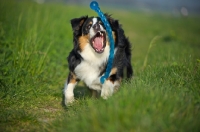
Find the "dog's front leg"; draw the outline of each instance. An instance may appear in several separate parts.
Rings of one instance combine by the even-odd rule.
[[[106,99],[110,96],[112,96],[112,94],[118,90],[120,85],[121,79],[121,78],[117,76],[117,69],[115,66],[113,69],[112,67],[109,78],[107,78],[102,86],[101,93],[101,97],[105,99]]]
[[[107,80],[106,80],[102,86],[101,95],[102,98],[105,99],[106,99],[113,94],[114,88],[114,87],[111,81]]]
[[[120,86],[120,82],[118,80],[114,81],[107,79],[102,86],[101,95],[102,98],[105,99],[107,99],[110,95],[111,97],[113,93],[118,90],[119,86]]]
[[[68,105],[74,101],[74,92],[73,92],[78,80],[77,79],[75,74],[71,72],[70,71],[68,78],[68,79],[65,84],[64,89],[64,99],[65,105]]]

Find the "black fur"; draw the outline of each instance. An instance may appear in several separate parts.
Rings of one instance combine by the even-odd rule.
[[[111,26],[112,30],[116,33],[116,37],[117,39],[115,44],[115,48],[117,47],[118,49],[115,55],[114,61],[113,63],[113,67],[117,67],[118,68],[118,72],[117,73],[119,77],[123,77],[123,74],[124,68],[128,68],[125,70],[127,71],[126,76],[127,74],[127,78],[131,78],[133,74],[133,70],[131,64],[131,45],[128,39],[125,35],[121,25],[119,25],[118,20],[114,20],[110,15],[106,14],[105,14]]]

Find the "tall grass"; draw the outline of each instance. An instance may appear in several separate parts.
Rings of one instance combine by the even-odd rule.
[[[70,24],[70,19],[86,15],[92,16],[96,14],[87,7],[83,7],[74,5],[46,3],[40,5],[30,1],[17,1],[9,0],[7,1],[0,1],[0,102],[0,131],[192,131],[196,132],[200,130],[199,124],[200,112],[200,56],[199,52],[200,46],[200,41],[199,37],[200,31],[199,22],[200,18],[195,16],[183,17],[175,17],[168,14],[147,14],[139,12],[135,12],[103,8],[104,12],[109,12],[122,24],[126,34],[132,43],[132,62],[135,74],[134,79],[129,82],[124,81],[119,92],[115,94],[107,100],[91,98],[86,86],[80,83],[75,91],[76,102],[71,106],[66,108],[62,106],[62,91],[68,72],[67,63],[66,58],[73,46],[72,39],[72,32]]]
[[[149,45],[149,47],[146,55],[144,61],[143,65],[143,69],[147,66],[148,56],[152,47],[155,45],[156,41],[158,38],[158,36],[155,36],[151,41]]]

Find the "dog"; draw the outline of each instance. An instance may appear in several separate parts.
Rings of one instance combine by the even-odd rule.
[[[124,75],[124,70],[126,70],[126,74],[127,78],[131,78],[133,75],[133,71],[131,63],[131,44],[126,36],[125,37],[124,31],[118,21],[111,17],[111,15],[105,14],[106,17],[111,27],[114,41],[114,56],[112,68],[108,78],[107,78],[103,84],[101,84],[100,79],[105,73],[109,55],[110,45],[107,32],[104,25],[99,17],[93,17],[83,16],[79,18],[75,18],[71,20],[71,24],[73,31],[73,48],[69,54],[68,59],[69,74],[64,89],[64,102],[66,106],[74,101],[74,89],[76,85],[79,81],[83,81],[88,87],[94,91],[98,91],[99,95],[103,98],[106,99],[119,89],[120,84]]]

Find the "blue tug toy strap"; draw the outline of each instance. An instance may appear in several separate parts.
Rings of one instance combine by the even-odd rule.
[[[94,10],[96,13],[97,11],[98,16],[99,16],[103,23],[106,28],[106,32],[107,31],[110,43],[110,52],[108,60],[108,64],[107,65],[105,75],[100,78],[100,82],[103,84],[104,82],[109,76],[111,70],[114,57],[114,42],[112,34],[112,30],[109,23],[106,18],[104,14],[101,11],[99,7],[97,2],[96,1],[92,1],[90,4],[90,8]]]

